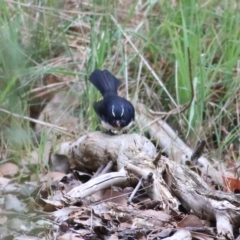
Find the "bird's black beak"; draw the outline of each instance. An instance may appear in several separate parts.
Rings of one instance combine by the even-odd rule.
[[[119,120],[118,119],[115,123],[115,127],[119,132],[121,129],[121,121]]]

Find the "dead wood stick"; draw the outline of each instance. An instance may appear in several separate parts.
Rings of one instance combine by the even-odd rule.
[[[170,171],[167,171],[168,176],[171,180],[169,184],[170,188],[174,194],[189,211],[193,211],[198,217],[205,219],[216,220],[217,229],[218,235],[221,239],[233,239],[233,226],[239,227],[240,223],[240,196],[219,191],[214,191],[205,183],[201,177],[187,167],[179,164],[175,162],[171,161],[167,158],[162,157],[162,161],[166,164],[166,168]]]
[[[71,197],[72,198],[76,198],[81,197],[79,198],[84,198],[104,189],[108,188],[112,186],[117,186],[126,185],[126,183],[129,179],[126,175],[126,173],[123,169],[122,171],[109,173],[104,174],[92,179],[86,183],[76,187],[69,191],[67,195]]]

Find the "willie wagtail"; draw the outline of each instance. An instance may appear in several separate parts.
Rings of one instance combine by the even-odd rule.
[[[90,82],[99,90],[103,97],[103,99],[93,104],[94,109],[98,116],[101,122],[102,126],[108,130],[113,131],[125,131],[133,124],[135,117],[135,111],[133,105],[129,101],[122,97],[118,96],[117,91],[120,84],[120,81],[107,70],[101,70],[95,69],[89,78]]]

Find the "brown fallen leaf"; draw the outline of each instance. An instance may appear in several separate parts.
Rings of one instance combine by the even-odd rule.
[[[130,230],[132,226],[132,223],[124,222],[122,224],[121,222],[118,226],[119,231],[120,230],[124,230],[129,228]]]
[[[225,176],[223,176],[224,185],[225,185],[224,191],[228,192],[229,191],[233,192],[237,191],[240,192],[240,179],[238,178],[231,177]]]
[[[163,211],[157,211],[150,209],[143,211],[143,213],[144,215],[153,217],[162,221],[169,221],[171,218],[171,216],[165,212]]]
[[[72,212],[81,209],[78,207],[73,206],[69,207],[65,207],[61,209],[59,209],[53,212],[52,214],[56,219],[58,222],[62,222],[69,218],[69,216]]]
[[[6,163],[5,163],[1,165],[0,166],[0,174],[1,174],[0,176],[8,176],[12,177],[18,173],[19,169],[17,165],[9,162],[8,162]]]
[[[49,183],[53,182],[57,182],[61,181],[64,176],[66,176],[66,174],[59,172],[49,172],[39,180],[42,182],[47,182]]]
[[[108,239],[109,240],[118,240],[119,239],[117,235],[116,234],[112,234]]]
[[[203,227],[203,225],[201,221],[197,216],[193,215],[188,215],[180,221],[177,225],[179,225],[177,226],[181,228],[192,227]]]
[[[122,206],[127,206],[127,196],[121,192],[117,191],[109,190],[105,190],[103,194],[101,199],[103,200],[107,200],[114,203],[118,204]]]
[[[62,208],[62,203],[60,201],[56,201],[52,200],[42,199],[45,203],[46,201],[46,205],[44,207],[43,211],[48,212],[53,212],[57,210],[58,208]]]
[[[78,235],[80,234],[70,233],[66,233],[63,235],[58,237],[57,240],[71,240],[69,239],[74,240],[85,240],[83,238]]]

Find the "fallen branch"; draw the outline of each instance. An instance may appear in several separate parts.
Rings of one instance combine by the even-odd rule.
[[[158,143],[162,149],[163,152],[167,153],[170,159],[171,159],[185,165],[189,161],[191,161],[191,157],[194,151],[189,147],[182,141],[174,130],[164,121],[160,118],[156,119],[156,118],[149,115],[146,110],[147,108],[142,104],[137,104],[136,108],[138,115],[138,122],[141,128],[148,130],[151,136],[152,137],[157,140]],[[201,156],[198,160],[194,162],[202,174],[208,177],[214,181],[217,185],[224,186],[223,181],[222,174],[214,168],[207,158]]]
[[[70,191],[67,196],[69,198],[79,198],[86,197],[86,193],[91,194],[113,184],[113,180],[120,174],[120,178],[126,181],[128,173],[132,173],[138,177],[146,177],[150,174],[152,174],[153,183],[148,192],[149,195],[152,199],[161,201],[163,209],[173,209],[177,211],[180,202],[189,212],[193,212],[199,217],[205,219],[216,220],[218,236],[224,239],[233,239],[233,226],[238,227],[240,222],[240,196],[211,190],[201,177],[187,167],[162,156],[156,167],[153,163],[157,155],[154,145],[146,138],[137,134],[121,135],[111,136],[98,132],[94,132],[83,136],[74,143],[65,144],[62,150],[66,151],[73,161],[78,162],[80,167],[86,167],[94,172],[101,165],[106,163],[111,159],[115,164],[120,172],[102,175]]]

